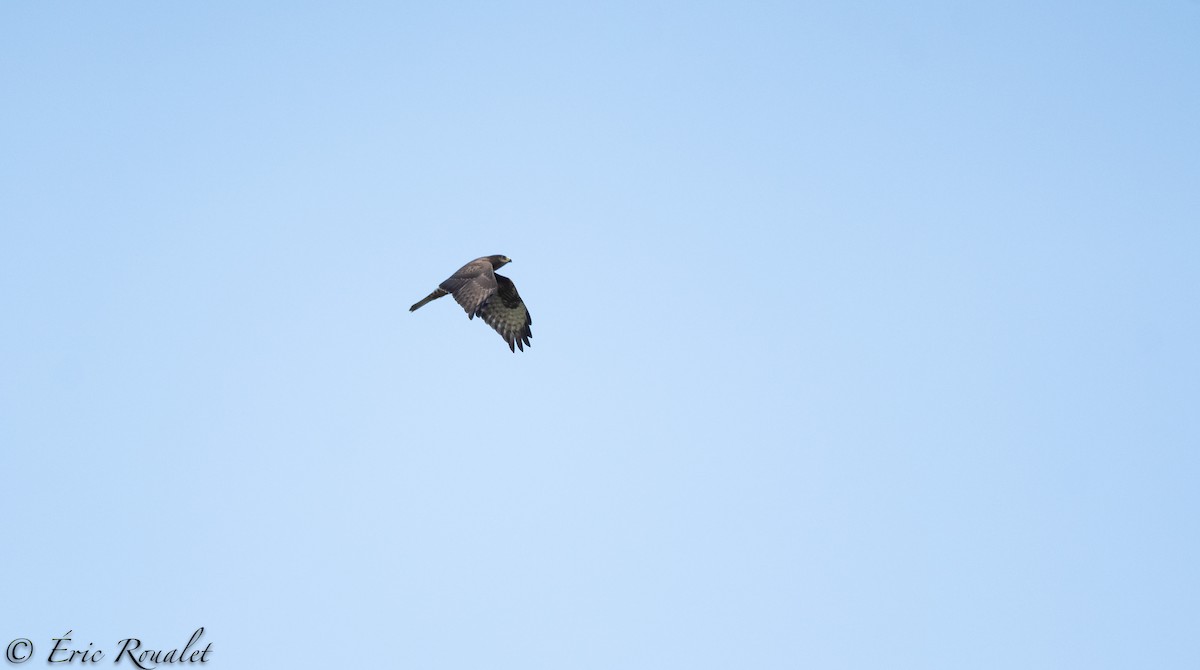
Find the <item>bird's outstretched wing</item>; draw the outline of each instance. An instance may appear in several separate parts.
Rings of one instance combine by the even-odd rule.
[[[530,345],[532,319],[512,280],[501,275],[493,273],[489,270],[497,287],[482,304],[478,305],[477,312],[481,319],[499,333],[513,352],[518,347],[523,351],[525,346]]]
[[[465,265],[440,284],[440,289],[451,294],[473,320],[479,309],[497,290],[497,281],[490,262],[485,258],[473,261]]]

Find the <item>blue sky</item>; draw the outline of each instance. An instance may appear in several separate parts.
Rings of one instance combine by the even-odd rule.
[[[29,637],[39,665],[62,632],[111,654],[130,635],[152,648],[182,646],[198,625],[213,644],[212,667],[611,668],[1184,668],[1199,664],[1200,330],[1200,3],[1162,2],[962,3],[9,3],[0,8],[0,493],[6,540],[0,642]],[[533,348],[519,355],[447,300],[410,315],[406,308],[470,258],[500,252],[533,315]]]

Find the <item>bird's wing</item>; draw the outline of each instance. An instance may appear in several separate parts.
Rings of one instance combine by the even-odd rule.
[[[525,346],[530,345],[531,332],[530,328],[532,321],[529,312],[511,280],[499,274],[493,274],[498,286],[494,293],[478,308],[478,313],[482,320],[499,333],[513,351],[518,347],[523,351]]]
[[[490,262],[486,259],[477,259],[459,269],[449,278],[440,284],[441,289],[452,294],[456,300],[472,320],[479,309],[497,289],[497,282]]]

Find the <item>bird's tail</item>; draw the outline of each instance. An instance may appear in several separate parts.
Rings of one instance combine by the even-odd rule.
[[[410,312],[418,309],[427,303],[444,296],[448,294],[448,292],[440,288],[438,288],[421,300],[410,307]]]

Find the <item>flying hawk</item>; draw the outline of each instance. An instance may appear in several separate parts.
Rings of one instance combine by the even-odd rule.
[[[410,307],[410,313],[431,301],[449,294],[464,308],[470,319],[478,316],[500,334],[514,353],[518,347],[523,351],[525,346],[530,346],[532,319],[512,280],[493,272],[512,260],[500,254],[478,258],[463,266],[425,298]]]

